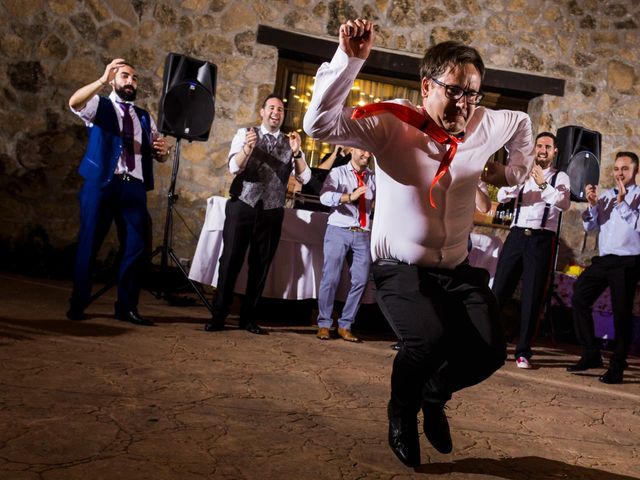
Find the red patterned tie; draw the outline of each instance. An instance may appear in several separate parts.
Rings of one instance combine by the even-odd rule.
[[[366,200],[364,192],[359,198],[359,222],[362,228],[365,228],[367,223],[366,214]],[[354,170],[353,171],[357,179],[358,187],[364,186],[364,176],[365,172],[360,173]]]
[[[126,103],[122,103],[118,102],[123,112],[123,121],[122,132],[124,151],[125,163],[128,172],[132,172],[135,168],[134,136],[134,132],[133,121],[129,111],[130,105]]]
[[[381,102],[355,108],[352,114],[352,119],[359,119],[379,113],[383,112],[387,112],[392,114],[404,122],[422,131],[438,143],[450,146],[444,156],[432,181],[429,191],[429,202],[432,207],[436,208],[432,195],[433,188],[438,182],[447,172],[457,150],[458,143],[464,140],[452,136],[433,121],[426,112],[422,113],[403,105],[389,102]]]

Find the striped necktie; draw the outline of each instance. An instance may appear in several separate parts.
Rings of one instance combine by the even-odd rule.
[[[274,135],[270,134],[265,134],[265,137],[267,141],[267,145],[268,153],[271,153],[274,149],[276,145],[277,141]]]

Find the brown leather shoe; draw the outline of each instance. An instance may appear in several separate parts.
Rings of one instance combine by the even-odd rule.
[[[319,327],[317,332],[316,337],[321,340],[329,340],[330,338],[330,332],[329,328],[323,327]]]
[[[338,334],[343,340],[351,342],[359,342],[359,339],[352,334],[350,330],[343,328],[338,328],[337,333],[338,331]]]

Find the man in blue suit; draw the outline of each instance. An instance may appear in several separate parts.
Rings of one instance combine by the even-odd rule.
[[[70,109],[87,124],[89,135],[89,143],[78,172],[86,180],[80,192],[80,227],[74,275],[74,284],[67,317],[72,320],[82,320],[91,296],[91,269],[97,253],[111,225],[115,221],[122,254],[118,277],[117,301],[115,305],[115,317],[139,325],[154,325],[151,321],[140,316],[137,310],[149,223],[145,192],[153,189],[153,159],[164,161],[169,149],[166,139],[159,136],[155,123],[147,111],[134,106],[138,79],[135,68],[121,59],[114,59],[106,68],[101,77],[77,90],[69,100]],[[112,89],[110,96],[99,96],[98,92],[109,84]]]

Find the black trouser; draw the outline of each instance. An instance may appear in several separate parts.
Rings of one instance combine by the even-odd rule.
[[[515,352],[515,358],[522,356],[528,358],[532,356],[531,344],[537,328],[539,316],[542,309],[545,289],[551,268],[552,253],[555,236],[554,232],[542,229],[536,230],[512,227],[499,256],[492,289],[498,302],[499,309],[503,308],[505,304],[512,296],[518,284],[518,280],[522,277],[520,327],[519,339]]]
[[[226,318],[233,300],[236,281],[243,264],[246,253],[249,247],[247,284],[240,314],[240,323],[245,324],[254,320],[255,310],[264,288],[267,275],[279,242],[284,214],[283,208],[263,210],[261,202],[254,208],[238,199],[228,199],[225,209],[225,220],[223,232],[223,251],[219,261],[218,291],[214,309],[213,320],[223,322]]]
[[[402,343],[394,361],[391,382],[391,398],[393,405],[407,415],[417,414],[423,402],[445,402],[450,399],[453,392],[478,383],[487,378],[504,364],[506,356],[506,347],[498,317],[495,298],[488,286],[488,273],[484,270],[464,264],[452,270],[446,269],[425,268],[406,264],[388,264],[383,260],[375,263],[372,268],[377,290],[377,298],[379,306]]]
[[[640,277],[640,255],[630,256],[605,255],[601,257],[597,256],[593,258],[591,266],[584,270],[574,285],[572,304],[574,326],[577,338],[584,348],[584,356],[596,356],[600,354],[599,347],[595,338],[592,309],[593,304],[606,288],[610,287],[616,345],[611,360],[611,367],[622,369],[627,368],[626,359],[629,351],[632,331],[632,311],[636,286]]]

